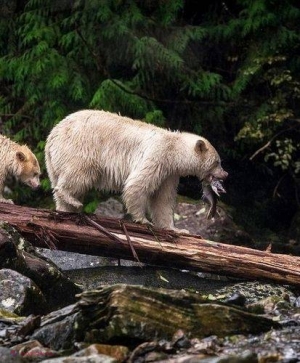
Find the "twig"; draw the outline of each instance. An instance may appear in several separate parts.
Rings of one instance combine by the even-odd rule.
[[[31,118],[33,117],[22,114],[19,114],[17,111],[17,113],[7,114],[0,114],[0,118],[3,117],[8,117],[13,118],[11,117],[16,117],[16,116],[28,119],[33,119]]]
[[[126,227],[124,222],[120,221],[120,224],[125,234],[127,240],[132,252],[134,258],[140,263],[139,257],[138,256],[132,244],[132,242],[129,235]]]
[[[118,242],[122,244],[125,242],[110,232],[105,228],[103,227],[99,224],[94,221],[86,215],[83,215],[84,219],[91,225],[107,236]]]
[[[274,199],[277,194],[280,198],[280,194],[278,193],[278,189],[282,181],[286,176],[286,174],[284,174],[284,176],[283,174],[277,183],[274,189],[273,193],[273,197]]]
[[[296,128],[294,126],[287,129],[281,131],[276,134],[263,146],[254,153],[249,159],[250,160],[254,160],[252,159],[258,155],[258,154],[271,145],[271,144],[277,137],[283,133],[290,131]]]
[[[57,242],[58,241],[55,237],[52,232],[48,231],[45,227],[38,225],[37,224],[33,222],[29,222],[28,225],[29,226],[33,226],[36,230],[36,234],[39,239],[44,242],[47,247],[51,250],[57,250],[57,248],[55,242],[56,241]]]
[[[272,140],[267,142],[264,146],[257,150],[249,159],[249,160],[253,160],[253,158],[265,149],[269,147],[274,138]]]

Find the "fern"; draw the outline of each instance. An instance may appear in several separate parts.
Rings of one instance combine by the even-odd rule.
[[[89,0],[78,0],[71,2],[61,2],[49,0],[29,0],[20,3],[17,9],[0,24],[0,106],[5,132],[32,144],[41,153],[39,142],[44,141],[52,126],[70,112],[87,107],[101,108],[169,127],[202,133],[220,140],[225,144],[238,135],[237,155],[256,148],[263,142],[289,127],[293,119],[299,119],[300,73],[299,47],[300,41],[300,9],[291,1],[239,0],[224,4],[215,0],[210,7],[180,0],[128,1],[109,0],[105,1]],[[293,144],[297,145],[297,132],[292,137]],[[288,167],[297,166],[291,162]],[[278,153],[276,147],[272,152]]]

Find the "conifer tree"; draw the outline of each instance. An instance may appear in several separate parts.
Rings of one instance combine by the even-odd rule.
[[[252,0],[213,1],[208,4],[191,0],[75,0],[26,0],[19,2],[12,0],[1,5],[0,42],[0,109],[2,131],[19,141],[24,140],[33,147],[41,158],[45,139],[53,125],[69,113],[84,108],[98,108],[145,120],[161,126],[201,133],[218,144],[218,148],[230,158],[248,157],[254,155],[253,161],[262,161],[272,173],[278,170],[289,173],[297,182],[299,178],[299,130],[300,62],[299,58],[300,16],[299,4],[292,0]]]

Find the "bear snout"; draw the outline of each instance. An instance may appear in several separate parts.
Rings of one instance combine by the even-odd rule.
[[[31,188],[35,190],[36,189],[40,188],[40,182],[35,180],[28,180],[26,183],[27,185],[31,187]]]
[[[218,179],[224,180],[228,177],[228,173],[224,170],[221,168],[217,168],[219,169],[214,170],[211,174],[212,177]]]
[[[220,179],[225,180],[228,176],[228,171],[227,173],[224,169],[221,174],[222,176],[221,175]]]

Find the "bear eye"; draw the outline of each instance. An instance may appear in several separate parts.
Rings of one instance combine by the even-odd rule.
[[[212,168],[215,168],[219,166],[220,165],[220,161],[214,161],[213,165],[212,163]]]

